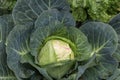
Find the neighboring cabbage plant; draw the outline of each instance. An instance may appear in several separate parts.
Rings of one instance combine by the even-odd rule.
[[[118,46],[116,51],[114,52],[113,57],[115,57],[120,64],[120,15],[120,14],[118,14],[110,20],[109,23],[115,30],[117,32],[118,38]],[[106,80],[119,80],[120,78],[120,65],[119,65],[118,69],[114,72],[112,76],[109,76],[111,77]]]
[[[89,19],[91,20],[95,20],[104,22],[108,22],[112,17],[119,13],[120,13],[120,0],[113,0],[115,1],[111,0],[68,0],[68,1],[71,6],[71,10],[72,14],[74,17],[76,21],[84,22],[85,21]]]
[[[118,37],[118,47],[116,51],[113,55],[120,63],[120,14],[117,15],[113,18],[110,20],[109,24],[114,28],[117,33]]]

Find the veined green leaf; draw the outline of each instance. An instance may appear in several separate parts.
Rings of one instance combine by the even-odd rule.
[[[42,75],[43,77],[44,75],[45,79],[49,80],[53,80],[48,74],[46,70],[43,68],[42,68],[34,63],[34,57],[30,54],[26,54],[22,56],[20,62],[23,63],[28,63],[38,70]],[[31,79],[35,79],[34,76],[38,75],[36,71],[35,75],[33,75]],[[40,78],[41,77],[37,78],[40,79]],[[40,77],[40,74],[39,75]]]
[[[21,80],[21,78],[28,78],[32,75],[34,74],[34,70],[32,68],[29,64],[21,64],[20,62],[21,56],[26,55],[24,54],[29,54],[30,49],[29,48],[29,38],[32,31],[32,27],[28,25],[18,25],[17,27],[16,25],[9,35],[7,41],[8,42],[6,50],[7,52],[7,58],[8,66],[9,66],[11,70],[13,70],[17,78],[17,79]],[[28,67],[25,67],[26,66]]]
[[[118,39],[117,34],[113,28],[111,28],[113,27],[109,25],[104,23],[98,22],[89,22],[80,27],[80,31],[81,29],[82,31],[88,38],[89,43],[92,45],[92,51],[91,55],[92,57],[94,53],[96,56],[95,62],[96,66],[95,64],[92,68],[92,65],[89,69],[88,68],[84,74],[84,76],[83,76],[85,80],[95,80],[106,79],[116,70],[118,66],[118,62],[112,57],[112,54],[116,51],[118,43]]]
[[[116,15],[113,19],[111,19],[109,23],[115,30],[117,32],[118,38],[119,42],[118,40],[118,46],[116,51],[113,55],[120,63],[120,14]]]
[[[6,47],[3,42],[0,42],[0,80],[17,80],[13,72],[8,68],[7,63],[7,57],[6,53],[5,48]]]
[[[49,10],[42,13],[41,14],[37,19],[35,22],[35,28],[40,27],[48,26],[49,24],[55,22],[53,23],[57,24],[61,23],[67,26],[75,26],[75,22],[73,18],[69,12],[62,12],[62,13],[56,9],[51,9],[53,10]]]
[[[108,54],[105,55],[100,57],[96,57],[96,61],[95,59],[97,65],[89,68],[86,70],[82,77],[83,79],[84,80],[97,80],[108,79],[110,75],[111,76],[117,68],[118,66],[118,62],[110,55],[106,55]]]
[[[50,18],[51,12],[53,16],[59,17],[57,16],[60,14],[55,14],[57,9],[57,13],[58,13],[59,10],[59,12],[64,14],[64,12],[68,12],[68,14],[70,9],[68,4],[66,0],[18,0],[16,4],[14,9],[13,10],[13,15],[15,24],[25,24],[30,22],[34,22],[32,23],[36,22],[37,18],[41,17],[43,16],[41,15],[45,15],[43,17],[47,16],[49,17],[46,19],[48,21]],[[65,16],[61,16],[61,17],[66,18]],[[43,18],[41,19],[45,20]],[[55,8],[56,10],[54,11]],[[70,17],[72,17],[71,15]],[[48,14],[50,15],[47,15]]]
[[[110,20],[109,23],[117,32],[118,33],[120,33],[119,30],[120,18],[120,14],[118,14]]]
[[[2,42],[6,43],[6,39],[9,33],[12,29],[14,27],[13,18],[12,20],[12,15],[2,15],[4,16],[0,16],[0,42]]]
[[[6,40],[8,36],[8,35],[12,29],[14,25],[13,20],[11,15],[2,15],[4,16],[0,16],[0,80],[17,80],[13,72],[13,71],[10,70],[7,64],[7,60],[6,47]]]
[[[85,24],[80,27],[80,31],[81,29],[82,31],[87,37],[89,42],[92,46],[93,53],[91,53],[91,57],[95,52],[98,56],[101,56],[107,54],[113,54],[117,48],[118,42],[118,38],[117,34],[113,28],[111,28],[113,27],[109,25],[101,22],[89,22]]]

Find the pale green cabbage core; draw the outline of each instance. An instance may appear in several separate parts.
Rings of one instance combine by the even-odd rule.
[[[69,44],[66,43],[62,41],[58,40],[53,40],[52,45],[53,43],[53,47],[55,51],[57,57],[57,61],[67,60],[74,59],[74,55],[73,52],[70,47]]]
[[[46,43],[41,50],[39,54],[38,59],[39,63],[41,66],[50,64],[59,62],[64,61],[74,60],[74,53],[71,48],[70,49],[69,43],[67,43],[61,40],[50,40],[46,42]]]

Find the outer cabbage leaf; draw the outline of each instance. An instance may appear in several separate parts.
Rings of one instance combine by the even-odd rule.
[[[91,55],[94,55],[92,54],[96,53],[96,55],[101,56],[107,54],[113,54],[115,51],[117,47],[118,43],[118,39],[117,34],[113,28],[111,28],[113,27],[109,25],[101,22],[89,22],[85,24],[80,27],[80,31],[81,29],[82,31],[87,37],[89,42],[92,46],[92,49],[93,51]]]
[[[53,80],[48,74],[46,70],[35,64],[34,57],[30,54],[26,54],[22,56],[21,55],[21,60],[19,61],[23,64],[26,64],[27,63],[31,65],[39,71],[40,72],[35,72],[34,75],[33,75],[28,79],[32,79],[30,80],[34,79],[38,79],[38,80],[46,78],[44,79],[47,80],[45,79],[49,80]],[[42,73],[42,77],[41,75]],[[43,76],[44,76],[44,77],[43,78]]]
[[[54,12],[51,11],[53,11],[53,9],[55,9],[64,14],[64,12],[69,12],[70,8],[69,10],[69,6],[66,0],[18,0],[16,4],[14,9],[13,10],[13,15],[15,24],[25,24],[30,22],[34,22],[33,23],[37,20],[37,17],[38,19],[40,15],[41,17],[44,13],[47,14],[49,14],[45,12],[51,12],[52,14],[56,13],[56,11]],[[59,15],[57,14],[58,15],[54,15],[55,16]],[[65,17],[64,15],[63,17]],[[42,12],[42,15],[41,14]]]
[[[117,33],[119,42],[118,40],[118,46],[116,51],[113,55],[113,57],[115,57],[119,63],[120,61],[120,14],[117,15],[111,19],[109,23],[115,30]],[[120,69],[117,69],[110,78],[106,79],[109,80],[119,80],[120,78]],[[120,66],[120,65],[119,64],[119,66]]]
[[[67,26],[75,26],[75,22],[70,13],[68,12],[62,12],[62,13],[59,11],[55,9],[51,9],[53,10],[49,10],[42,13],[41,14],[37,19],[35,23],[35,28],[40,27],[48,26],[50,23],[54,23],[59,24],[57,23],[62,23]]]
[[[102,56],[96,57],[96,66],[91,67],[86,70],[82,77],[83,79],[84,80],[97,80],[108,79],[108,77],[112,75],[116,69],[117,69],[118,65],[117,61],[110,55],[106,55]]]
[[[0,80],[17,80],[12,71],[8,68],[7,63],[7,57],[6,53],[5,48],[6,47],[3,42],[0,42]]]
[[[8,65],[13,72],[14,70],[15,76],[16,76],[18,80],[29,79],[39,79],[37,78],[41,79],[44,76],[45,77],[49,80],[50,80],[50,79],[45,70],[40,68],[36,65],[33,65],[34,61],[34,59],[33,61],[30,55],[30,50],[29,46],[30,36],[34,29],[33,28],[32,24],[28,24],[26,25],[19,25],[15,26],[15,27],[11,32],[8,37],[7,42],[8,42],[6,50],[7,52],[7,61]],[[24,58],[26,58],[24,59],[29,61],[26,63],[23,63],[25,62],[21,59]],[[36,67],[38,70],[38,71],[35,69]],[[29,62],[30,60],[30,63],[27,63]],[[41,74],[38,73],[41,72]],[[43,76],[40,75],[43,74]],[[39,74],[39,78],[38,76]]]
[[[6,48],[5,42],[6,44],[6,39],[9,33],[12,29],[14,25],[13,23],[12,16],[10,15],[3,15],[5,16],[0,16],[0,80],[17,80],[12,71],[8,68],[7,63],[7,57],[5,49],[6,51],[5,47]]]
[[[8,42],[6,50],[7,52],[7,61],[9,68],[13,71],[14,71],[15,74],[18,80],[23,80],[20,78],[28,78],[32,75],[34,74],[34,70],[32,68],[29,64],[21,64],[20,61],[21,56],[22,56],[29,53],[30,49],[29,48],[29,37],[32,31],[32,27],[28,25],[27,27],[24,25],[18,25],[20,26],[15,26],[15,27],[11,32],[8,37],[7,42]]]
[[[80,77],[84,74],[86,70],[92,66],[97,65],[95,63],[96,55],[94,55],[89,59],[88,59],[86,63],[84,65],[80,65],[78,66],[78,70],[75,80],[79,80]]]
[[[116,51],[114,52],[113,57],[116,58],[119,63],[120,61],[120,42],[119,44]]]
[[[85,24],[80,27],[80,31],[81,29],[82,31],[88,38],[89,43],[92,45],[92,50],[91,57],[94,53],[96,56],[95,62],[96,66],[94,65],[95,67],[90,66],[92,67],[89,69],[88,70],[88,74],[86,71],[85,74],[86,75],[95,75],[90,73],[89,72],[91,71],[90,69],[93,68],[95,68],[93,73],[95,72],[96,75],[97,73],[96,77],[92,77],[95,79],[90,79],[93,80],[99,80],[99,78],[101,79],[105,79],[109,77],[114,71],[118,66],[118,64],[116,60],[112,57],[111,57],[112,55],[115,51],[117,49],[118,39],[117,35],[114,29],[109,25],[104,23],[98,22],[89,22]],[[86,80],[90,80],[89,78],[86,77]]]
[[[120,21],[120,14],[118,14],[112,18],[109,22],[110,25],[118,32],[119,25],[118,27],[118,25]]]
[[[120,25],[120,14],[118,14],[110,20],[109,23],[115,30],[117,33],[119,41],[120,43],[120,27],[119,29]]]
[[[109,23],[115,30],[117,33],[119,42],[118,40],[118,47],[116,51],[113,55],[120,63],[120,14],[119,14],[117,15],[111,19]]]
[[[4,15],[0,17],[0,42],[1,42],[5,43],[6,41],[6,39],[9,33],[12,29],[14,27],[13,18],[12,20],[12,15]]]

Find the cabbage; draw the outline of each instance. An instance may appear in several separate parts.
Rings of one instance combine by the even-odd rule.
[[[119,79],[119,73],[120,75],[119,68],[119,58],[120,54],[119,53],[119,27],[119,14],[109,22],[109,24],[101,22],[90,21],[83,24],[78,28],[75,27],[75,21],[72,16],[70,12],[70,7],[66,0],[18,0],[17,1],[12,11],[12,15],[2,15],[0,18],[0,80],[103,80],[101,79],[109,80],[113,80]],[[82,5],[85,6],[86,4]],[[87,17],[82,17],[85,18]]]

